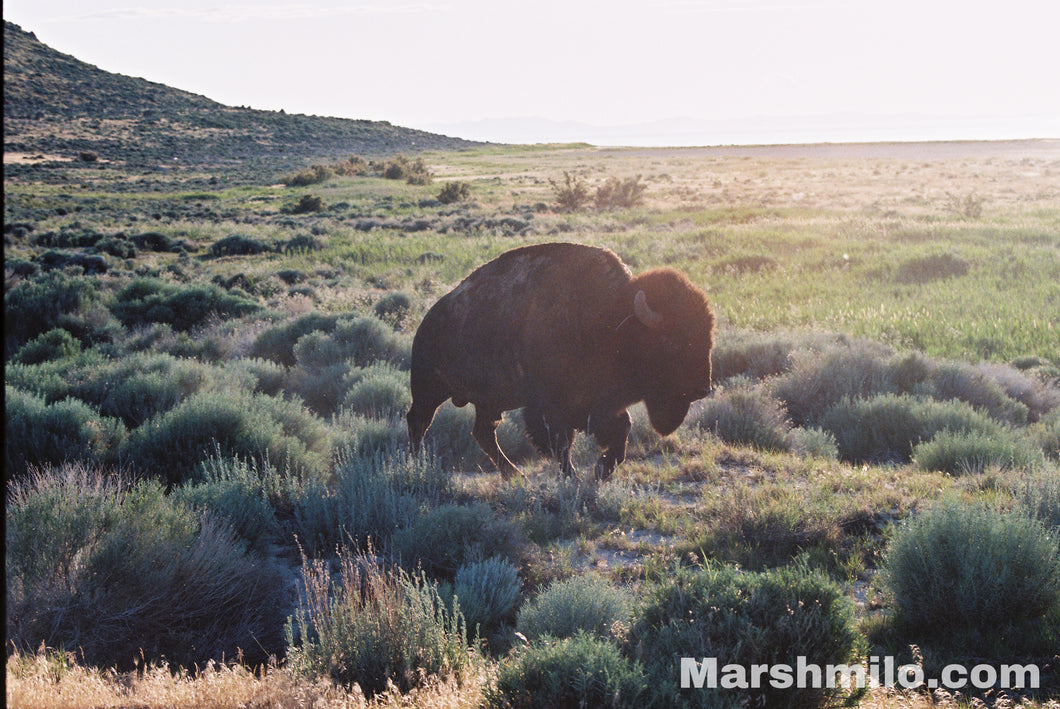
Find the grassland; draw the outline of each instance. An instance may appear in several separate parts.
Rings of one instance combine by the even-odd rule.
[[[520,606],[557,580],[596,572],[641,599],[673,569],[714,561],[764,573],[797,565],[824,573],[853,604],[858,632],[872,653],[914,657],[910,644],[923,644],[928,668],[971,656],[1041,661],[1048,668],[1046,690],[1025,700],[1033,707],[1059,697],[1055,652],[994,638],[928,643],[894,621],[893,599],[877,573],[895,525],[943,499],[1037,513],[1055,537],[1060,427],[1060,144],[1037,141],[1012,143],[636,150],[547,145],[424,154],[434,182],[420,186],[374,176],[339,176],[301,188],[284,187],[287,165],[254,173],[214,168],[153,169],[106,162],[34,160],[5,176],[5,378],[8,394],[8,471],[27,500],[32,477],[73,480],[69,465],[167,484],[140,494],[159,510],[137,520],[182,534],[195,523],[180,510],[207,508],[234,528],[233,552],[297,579],[307,556],[334,560],[335,544],[371,538],[380,557],[414,558],[444,584],[476,557],[503,556],[519,568]],[[708,292],[720,318],[715,362],[720,388],[673,437],[660,441],[635,408],[630,459],[607,484],[559,480],[556,465],[530,452],[513,416],[501,440],[527,474],[510,482],[487,470],[468,433],[467,411],[446,409],[429,435],[437,457],[419,463],[400,457],[407,346],[425,309],[475,267],[509,248],[554,239],[607,246],[638,271],[666,264],[680,269]],[[364,699],[281,666],[259,675],[236,668],[189,676],[120,666],[128,657],[75,662],[25,646],[28,630],[7,668],[9,704],[26,706],[180,706],[271,701],[277,705],[360,706]],[[393,693],[375,701],[479,707],[513,643],[517,615],[510,609],[489,626],[477,663],[456,682],[430,682],[409,699]],[[637,179],[646,187],[642,203],[625,209],[558,211],[554,184],[567,172],[593,189],[609,178]],[[863,706],[968,706],[969,698],[875,692],[859,698]],[[25,584],[8,593],[8,617],[21,633],[46,602]],[[932,436],[959,418],[959,443],[974,451],[947,468]],[[475,548],[442,543],[460,515],[475,522]],[[470,184],[470,200],[443,205],[438,190],[452,180]],[[226,497],[249,468],[258,505]],[[8,576],[27,533],[9,521]],[[299,602],[293,590],[277,601],[274,634]],[[579,440],[575,464],[586,471],[594,457],[591,440]],[[238,432],[222,428],[234,416],[226,401],[247,412]],[[894,413],[906,414],[920,432],[899,433]],[[71,635],[52,634],[44,644],[72,650]],[[66,557],[73,574],[93,547],[83,541],[83,556]],[[305,195],[320,197],[320,209],[299,210]],[[87,699],[66,699],[71,680]],[[375,348],[366,356],[355,345],[370,338]]]

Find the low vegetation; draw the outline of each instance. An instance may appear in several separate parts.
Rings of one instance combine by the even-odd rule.
[[[836,691],[692,691],[679,689],[679,657],[716,655],[738,663],[786,662],[799,653],[822,663],[857,663],[881,654],[922,663],[928,674],[952,661],[1038,662],[1044,688],[1008,699],[1039,708],[1060,697],[1052,650],[1060,642],[1057,532],[1060,514],[1060,337],[1048,307],[1059,299],[1056,154],[969,154],[962,158],[794,158],[687,151],[611,151],[555,146],[272,164],[253,179],[215,167],[148,172],[101,157],[5,175],[5,354],[8,701],[13,706],[245,706],[574,706],[918,706],[971,706],[972,695]],[[607,483],[564,478],[529,446],[519,411],[505,415],[500,444],[526,474],[508,482],[492,471],[471,435],[473,410],[447,405],[438,412],[422,456],[408,454],[405,424],[412,336],[426,309],[475,267],[509,248],[552,239],[609,246],[636,271],[669,264],[708,290],[719,317],[712,397],[694,404],[683,427],[663,441],[651,431],[643,407],[633,407],[628,459]],[[584,435],[574,444],[575,465],[585,472],[599,454]]]

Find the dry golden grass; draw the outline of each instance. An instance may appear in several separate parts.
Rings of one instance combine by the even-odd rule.
[[[121,673],[82,667],[53,653],[26,655],[15,653],[6,661],[6,704],[13,709],[102,709],[106,708],[143,709],[190,709],[204,707],[215,709],[247,709],[251,707],[277,709],[395,709],[399,707],[421,707],[429,709],[469,709],[483,705],[483,688],[487,680],[484,668],[467,677],[428,681],[427,685],[403,695],[394,687],[368,701],[356,686],[351,692],[323,680],[314,683],[283,668],[272,667],[257,674],[241,666],[219,666],[208,668],[193,676],[184,671],[174,673],[166,666],[152,666],[141,672]]]
[[[1002,695],[995,697],[987,697],[989,701],[976,697],[970,698],[957,694],[952,694],[943,689],[935,690],[932,694],[913,692],[901,692],[890,689],[878,689],[870,692],[868,696],[857,705],[862,709],[1060,709],[1060,702],[1053,700],[1043,702],[1015,699]]]

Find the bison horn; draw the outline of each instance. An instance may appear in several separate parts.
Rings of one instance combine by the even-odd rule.
[[[663,316],[652,309],[648,304],[646,296],[643,290],[639,290],[636,294],[634,300],[634,312],[637,318],[646,326],[650,328],[655,328],[662,322]]]

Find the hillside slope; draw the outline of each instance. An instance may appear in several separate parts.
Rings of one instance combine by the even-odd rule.
[[[70,157],[84,151],[94,151],[100,158],[144,164],[162,163],[215,164],[255,158],[300,158],[352,154],[377,155],[439,149],[459,149],[477,145],[465,140],[394,126],[387,122],[309,116],[225,106],[207,98],[150,81],[108,72],[52,49],[15,24],[4,21],[4,152],[40,153]]]

